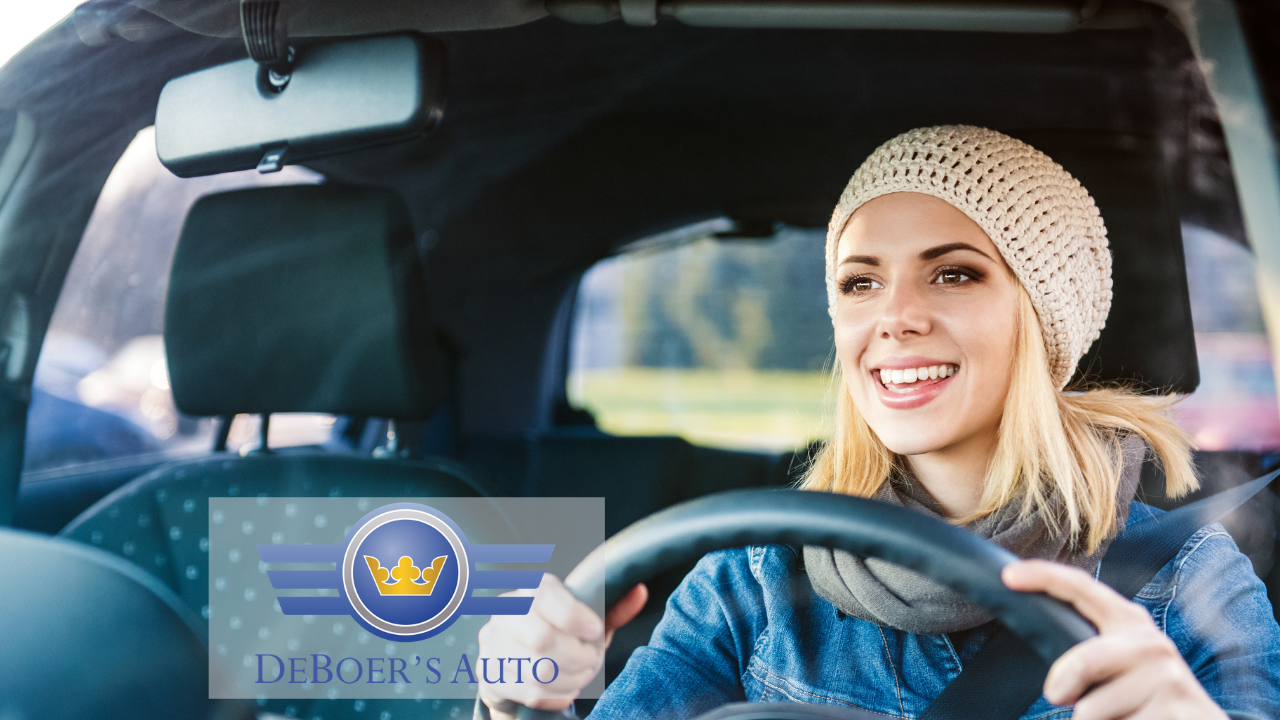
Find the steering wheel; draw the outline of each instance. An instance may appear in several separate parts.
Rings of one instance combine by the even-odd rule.
[[[887,561],[910,569],[953,590],[989,611],[1049,664],[1074,645],[1097,634],[1093,626],[1070,607],[1048,596],[1011,591],[1001,581],[1001,570],[1019,557],[965,530],[908,509],[873,500],[823,492],[754,489],[719,493],[679,504],[634,523],[591,552],[566,578],[566,586],[575,596],[594,607],[612,607],[630,588],[661,571],[696,559],[709,552],[729,547],[775,544],[825,546]],[[703,720],[872,720],[884,716],[853,708],[798,704],[733,703],[703,716]],[[519,720],[560,718],[564,715],[520,707]]]

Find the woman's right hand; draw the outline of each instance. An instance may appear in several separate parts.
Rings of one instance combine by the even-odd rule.
[[[633,619],[644,606],[649,592],[643,584],[636,586],[616,604],[603,621],[594,611],[571,594],[558,577],[547,573],[536,590],[521,590],[504,593],[503,596],[533,596],[534,600],[527,615],[494,615],[479,631],[479,656],[493,658],[527,658],[551,657],[560,670],[555,680],[545,685],[525,677],[524,683],[480,684],[480,694],[494,720],[508,720],[514,716],[517,703],[548,711],[563,711],[602,668],[606,649],[615,630]]]

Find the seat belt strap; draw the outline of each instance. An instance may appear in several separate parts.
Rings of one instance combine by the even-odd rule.
[[[1020,717],[1042,695],[1042,685],[1049,668],[1043,659],[1017,636],[1001,625],[959,674],[925,710],[919,720],[1013,720]]]
[[[1017,720],[1040,696],[1049,667],[1030,647],[1002,625],[921,716],[919,720]],[[1198,530],[1221,519],[1256,495],[1280,474],[1278,470],[1244,484],[1179,508],[1138,521],[1128,526],[1110,545],[1100,566],[1099,579],[1128,598],[1132,598],[1171,560]]]
[[[1252,498],[1280,474],[1279,469],[1241,485],[1164,513],[1154,515],[1129,525],[1110,545],[1100,565],[1099,580],[1131,599],[1171,560],[1175,557],[1186,542],[1202,528],[1220,520]]]

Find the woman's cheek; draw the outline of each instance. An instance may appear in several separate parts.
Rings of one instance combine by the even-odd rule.
[[[998,296],[991,302],[975,304],[942,320],[940,324],[945,325],[947,334],[956,340],[969,376],[965,385],[970,396],[964,403],[973,415],[967,418],[968,423],[978,426],[987,426],[999,420],[1011,382],[1011,359],[1014,355],[1016,328],[1013,309],[1014,297],[1005,298]]]
[[[872,330],[869,323],[865,321],[865,313],[861,317],[851,309],[838,308],[835,322],[834,335],[837,357],[841,364],[843,372],[847,375],[861,372],[861,361],[868,347]]]

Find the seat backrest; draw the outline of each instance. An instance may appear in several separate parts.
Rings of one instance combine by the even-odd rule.
[[[82,718],[218,718],[247,720],[254,716],[251,705],[209,700],[208,656],[199,622],[174,594],[138,568],[104,552],[74,543],[25,532],[0,528],[0,648],[0,717],[75,720]]]
[[[482,494],[459,467],[442,461],[373,460],[361,457],[318,454],[260,454],[243,457],[217,456],[168,464],[140,477],[102,499],[65,528],[61,535],[98,547],[136,563],[177,593],[191,609],[208,618],[208,497],[464,497]],[[254,528],[256,544],[274,542],[270,528]]]
[[[172,267],[165,316],[166,353],[176,405],[190,415],[232,415],[238,413],[311,412],[416,419],[429,417],[442,398],[443,364],[431,330],[423,276],[404,204],[390,191],[330,185],[256,188],[206,196],[194,205],[184,225]],[[225,453],[164,465],[122,486],[74,519],[61,533],[124,557],[161,579],[197,612],[207,612],[207,499],[230,496],[474,496],[483,493],[458,465],[440,461],[419,462],[330,455],[319,452],[260,452],[244,458]]]
[[[444,363],[433,333],[422,271],[404,203],[391,191],[333,185],[256,188],[207,196],[195,203],[184,225],[172,265],[165,314],[166,354],[175,404],[186,414],[228,416],[241,413],[312,412],[410,420],[429,419],[439,406],[445,383]],[[166,584],[193,611],[209,618],[208,538],[210,497],[458,497],[484,494],[460,466],[445,461],[384,459],[292,450],[257,452],[241,457],[226,453],[166,464],[125,484],[74,519],[60,534],[125,558]],[[387,716],[396,701],[345,703],[323,701],[271,701],[262,709],[290,716]],[[271,530],[258,527],[256,543],[273,543]]]

